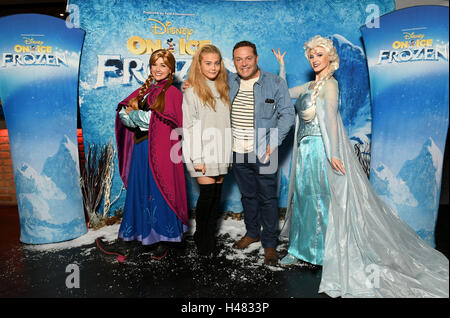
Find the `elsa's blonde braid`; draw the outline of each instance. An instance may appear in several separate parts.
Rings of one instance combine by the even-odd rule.
[[[311,106],[306,109],[307,110],[301,111],[301,117],[305,122],[309,122],[313,120],[316,114],[316,100],[318,96],[321,89],[327,80],[331,78],[335,72],[331,70],[322,78],[315,84],[314,90],[311,96]]]

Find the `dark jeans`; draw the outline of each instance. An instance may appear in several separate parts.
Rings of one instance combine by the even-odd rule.
[[[279,218],[278,214],[277,173],[261,173],[261,168],[267,167],[270,163],[264,164],[258,159],[254,153],[245,154],[233,153],[233,174],[242,195],[241,201],[244,209],[244,220],[247,232],[246,235],[253,238],[261,238],[262,248],[276,247],[277,243]]]

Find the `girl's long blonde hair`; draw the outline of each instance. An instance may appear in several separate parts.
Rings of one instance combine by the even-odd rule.
[[[220,61],[220,70],[214,82],[221,99],[227,107],[230,107],[229,94],[229,88],[226,69],[220,51],[216,46],[209,44],[199,47],[192,60],[190,71],[188,77],[189,84],[193,87],[194,91],[203,103],[215,111],[216,102],[213,94],[206,82],[205,76],[201,73],[201,67],[202,55],[208,53],[213,53],[218,54]]]
[[[174,78],[175,72],[175,59],[172,53],[165,49],[160,49],[153,52],[149,60],[149,67],[151,71],[151,66],[161,57],[166,65],[170,68],[171,72],[169,76],[168,75],[168,80],[152,105],[150,105],[150,109],[155,110],[161,113],[164,112],[165,104],[165,93],[172,83]],[[146,92],[151,85],[153,81],[153,77],[150,70],[150,73],[148,77],[141,87],[138,96],[130,99],[128,105],[134,109],[138,109],[139,104],[143,102],[143,98]]]

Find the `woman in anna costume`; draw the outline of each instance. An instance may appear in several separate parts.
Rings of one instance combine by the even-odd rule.
[[[182,93],[172,85],[175,71],[175,57],[167,50],[161,49],[154,51],[150,58],[150,74],[144,84],[125,99],[119,103],[115,124],[116,137],[120,175],[127,189],[123,218],[118,235],[120,239],[126,242],[137,240],[144,245],[152,245],[156,246],[153,258],[161,258],[167,255],[167,245],[163,242],[181,242],[183,233],[187,231],[188,223],[186,191],[184,170],[178,136],[173,129],[182,128]]]

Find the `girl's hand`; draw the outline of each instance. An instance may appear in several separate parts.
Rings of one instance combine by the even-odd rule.
[[[279,47],[277,53],[272,47],[272,51],[276,58],[280,64],[284,64],[285,63],[284,61],[284,57],[286,53],[285,51],[282,55],[280,52],[280,51]]]
[[[201,171],[203,175],[206,173],[206,168],[205,164],[201,164],[203,165],[195,166],[194,165],[194,170],[197,171]]]
[[[188,80],[185,80],[182,84],[182,85],[181,89],[184,94],[185,90],[191,86]]]
[[[339,159],[335,158],[332,158],[331,160],[331,164],[334,170],[339,171],[344,175],[345,175],[345,171],[344,167],[342,163]]]

